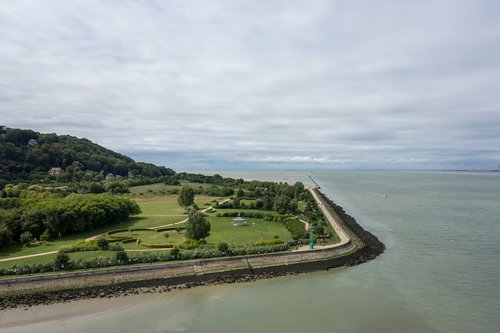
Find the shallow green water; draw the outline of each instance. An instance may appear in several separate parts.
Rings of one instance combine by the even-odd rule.
[[[387,245],[387,252],[375,260],[360,266],[244,284],[197,288],[180,293],[156,295],[145,301],[126,307],[121,306],[99,315],[82,316],[7,329],[13,332],[274,332],[498,332],[500,327],[500,174],[416,172],[320,171],[311,173],[327,195],[339,203],[365,227],[380,238]],[[235,173],[220,173],[229,176],[240,175],[245,178],[262,178],[278,180],[308,179],[303,172],[247,171]]]

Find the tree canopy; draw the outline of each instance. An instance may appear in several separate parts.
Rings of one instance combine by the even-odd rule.
[[[186,238],[191,239],[199,240],[208,237],[211,229],[210,223],[208,221],[204,216],[202,212],[196,209],[192,209],[189,214],[185,232]]]
[[[181,206],[186,208],[194,203],[194,196],[195,194],[192,188],[188,186],[184,185],[180,190],[178,198],[178,204]]]
[[[137,162],[126,156],[107,149],[84,138],[80,139],[69,135],[44,134],[29,130],[7,128],[0,125],[0,182],[6,183],[14,181],[47,178],[47,172],[53,167],[61,167],[65,172],[66,181],[71,181],[75,175],[79,178],[84,177],[86,172],[92,172],[106,174],[110,173],[124,177],[129,175],[149,177],[158,177],[176,174],[172,169],[147,163]],[[35,140],[36,144],[29,144],[31,140]]]

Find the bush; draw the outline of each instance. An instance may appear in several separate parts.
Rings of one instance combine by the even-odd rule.
[[[218,242],[217,248],[219,251],[223,253],[223,254],[228,253],[229,247],[229,245],[228,244],[224,242],[220,242],[219,244]]]
[[[197,240],[193,239],[186,239],[186,240],[181,246],[180,244],[180,248],[185,249],[193,249],[199,246],[199,242]]]
[[[28,231],[21,233],[20,238],[21,245],[22,244],[28,244],[32,242],[33,240],[33,236],[31,232],[29,231]]]
[[[97,247],[102,250],[108,250],[109,246],[109,243],[107,239],[103,238],[99,238],[97,241]]]
[[[170,251],[170,255],[175,259],[177,259],[177,258],[180,254],[180,250],[178,248],[174,248]]]
[[[69,260],[69,255],[66,253],[58,253],[54,261],[55,265],[57,269],[66,269],[68,268]]]
[[[117,253],[116,251],[115,257],[118,263],[128,264],[127,263],[129,262],[129,258],[126,252],[124,251],[118,251]]]

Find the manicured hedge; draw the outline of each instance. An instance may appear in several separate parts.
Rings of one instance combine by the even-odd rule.
[[[253,245],[258,246],[263,246],[270,245],[283,244],[284,242],[284,240],[280,239],[271,239],[269,240],[264,240],[258,241]]]
[[[167,231],[177,230],[177,231],[181,230],[185,230],[187,228],[184,226],[167,226],[169,227],[165,227],[156,229],[153,229],[158,232]]]
[[[142,242],[138,244],[139,246],[149,248],[172,248],[175,246],[172,244],[150,244]]]

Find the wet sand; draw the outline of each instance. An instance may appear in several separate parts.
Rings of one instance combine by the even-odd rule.
[[[123,310],[143,303],[161,299],[167,297],[176,297],[180,291],[173,291],[166,294],[141,294],[107,298],[77,300],[70,303],[56,303],[48,305],[40,305],[32,307],[16,308],[4,310],[0,312],[0,332],[17,332],[16,328],[28,332],[31,325],[57,321],[62,322],[79,317],[88,317],[89,321],[95,316]]]

